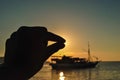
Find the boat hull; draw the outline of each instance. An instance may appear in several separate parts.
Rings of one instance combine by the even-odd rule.
[[[97,62],[88,62],[86,63],[71,63],[73,64],[69,63],[59,63],[61,64],[50,63],[50,64],[52,67],[52,69],[77,69],[88,68],[92,68],[97,67],[95,66],[99,63]]]

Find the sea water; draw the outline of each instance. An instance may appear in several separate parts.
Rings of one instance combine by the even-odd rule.
[[[95,68],[83,69],[78,69],[62,70],[52,70],[51,66],[48,64],[44,64],[43,68],[35,75],[30,79],[28,80],[120,80],[120,61],[115,61],[117,62],[100,62]]]
[[[95,68],[83,69],[78,69],[62,70],[53,70],[49,64],[44,64],[43,68],[35,75],[30,79],[28,80],[120,80],[120,61],[114,61],[112,62],[100,62]],[[1,63],[1,58],[0,61]]]

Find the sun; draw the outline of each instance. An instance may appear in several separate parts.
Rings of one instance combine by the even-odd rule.
[[[64,43],[66,47],[70,45],[70,43],[69,39],[66,39],[66,42]]]
[[[72,43],[71,44],[72,40],[69,35],[65,34],[61,34],[62,37],[66,40],[65,45],[66,48],[70,47]]]

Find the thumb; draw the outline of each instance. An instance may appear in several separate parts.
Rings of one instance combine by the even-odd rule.
[[[52,54],[65,47],[65,44],[55,43],[47,47],[47,49],[46,49],[44,57],[43,56],[44,60],[43,61],[47,60]]]

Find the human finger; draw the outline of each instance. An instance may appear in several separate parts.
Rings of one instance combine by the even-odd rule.
[[[52,54],[65,47],[65,44],[55,43],[51,45],[47,47],[47,48],[44,54],[43,58],[43,62],[49,58]]]

